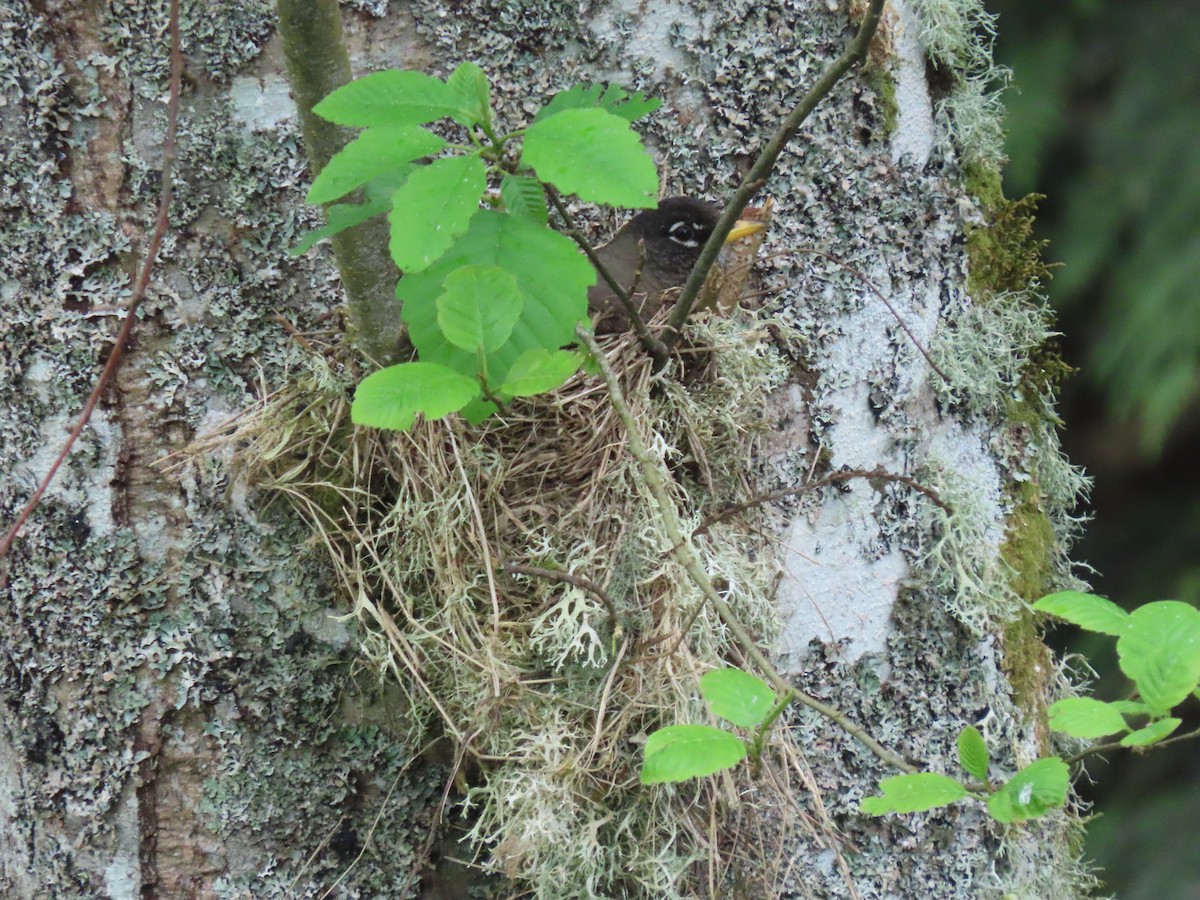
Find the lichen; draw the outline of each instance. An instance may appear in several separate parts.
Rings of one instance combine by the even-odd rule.
[[[182,0],[180,12],[180,31],[183,51],[190,63],[215,81],[226,82],[261,53],[274,26],[274,13],[270,0],[241,0],[216,6],[203,0]],[[135,87],[142,96],[153,96],[153,85],[164,82],[169,66],[169,45],[167,36],[168,4],[163,0],[129,0],[120,4],[106,4],[100,24],[100,36],[132,75]]]

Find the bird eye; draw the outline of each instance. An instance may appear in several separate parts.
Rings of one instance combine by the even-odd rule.
[[[671,225],[668,231],[670,238],[676,242],[688,247],[693,248],[699,245],[699,241],[696,238],[696,233],[692,226],[684,221],[680,221]]]

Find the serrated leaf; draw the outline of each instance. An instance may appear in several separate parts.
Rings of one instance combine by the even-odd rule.
[[[1188,604],[1177,601],[1158,601],[1141,606],[1129,614],[1129,621],[1117,643],[1120,668],[1137,686],[1140,698],[1154,712],[1167,712],[1195,690],[1200,679],[1200,611]]]
[[[490,121],[490,86],[486,75],[478,65],[472,62],[464,62],[457,67],[447,79],[447,84],[457,101],[467,120],[461,124],[481,124]]]
[[[451,272],[444,281],[443,292],[436,300],[438,324],[448,341],[461,349],[477,353],[480,348],[487,352],[495,351],[506,341],[520,315],[523,299],[514,277],[503,269],[493,266],[468,265]]]
[[[1157,742],[1173,733],[1182,723],[1182,719],[1168,717],[1153,722],[1142,728],[1132,732],[1121,739],[1120,744],[1126,747],[1135,747],[1146,746]]]
[[[391,207],[391,198],[395,191],[403,182],[413,167],[407,166],[370,181],[363,187],[367,200],[362,204],[336,204],[326,207],[325,212],[327,224],[306,235],[297,246],[288,251],[294,257],[306,251],[317,242],[387,212]]]
[[[548,221],[548,214],[545,193],[541,183],[536,178],[506,174],[502,180],[500,192],[506,210],[514,215],[526,217],[540,225],[545,225]]]
[[[729,732],[703,725],[675,725],[662,728],[650,734],[645,747],[641,778],[641,784],[651,784],[682,781],[692,778],[706,776],[737,764],[746,756],[746,748],[741,740]]]
[[[386,212],[390,207],[390,201],[375,201],[362,204],[335,204],[325,210],[327,224],[308,233],[292,248],[288,251],[291,256],[299,256],[320,241]]]
[[[618,85],[612,84],[607,86],[582,84],[556,94],[535,116],[534,123],[568,109],[585,108],[601,108],[630,122],[634,121],[659,108],[663,102],[658,99],[648,99],[640,92],[630,93]]]
[[[1115,704],[1088,698],[1067,698],[1052,705],[1049,710],[1049,726],[1054,730],[1079,738],[1090,739],[1104,736],[1127,730],[1128,726],[1119,707]]]
[[[368,75],[351,82],[333,92],[313,107],[313,113],[336,124],[360,127],[399,125],[419,125],[461,112],[456,94],[441,80],[420,72],[408,70],[389,70]]]
[[[710,709],[715,715],[740,727],[751,728],[761,725],[776,703],[777,697],[773,689],[760,679],[740,669],[732,667],[708,672],[700,680],[700,690]]]
[[[962,768],[979,782],[986,782],[990,759],[986,743],[981,733],[974,726],[967,726],[960,733],[957,740],[957,746],[959,762]]]
[[[946,776],[935,773],[916,773],[890,777],[882,780],[879,785],[883,793],[879,796],[864,798],[859,805],[862,811],[871,815],[883,815],[889,813],[908,813],[922,811],[956,802],[968,796],[967,789],[959,782]]]
[[[479,199],[487,184],[484,162],[475,155],[439,159],[427,166],[417,168],[394,194],[389,219],[391,230],[389,249],[396,264],[404,273],[418,272],[432,264],[467,230],[471,220],[479,210]]]
[[[473,374],[478,366],[477,356],[448,343],[437,322],[436,300],[449,273],[465,264],[496,265],[514,275],[523,297],[521,315],[507,343],[487,357],[488,374],[492,384],[502,384],[517,357],[534,348],[555,349],[574,342],[574,326],[587,317],[587,290],[595,281],[595,271],[569,238],[517,216],[484,209],[473,218],[467,231],[432,267],[420,272],[408,274],[399,281],[396,292],[403,304],[402,317],[409,327],[409,335],[422,359],[447,365],[464,374]]]
[[[507,376],[500,388],[502,394],[512,397],[523,397],[551,391],[560,386],[575,374],[583,363],[583,355],[570,351],[533,348],[519,356],[508,371]]]
[[[471,401],[459,411],[461,416],[473,425],[478,425],[497,412],[498,406],[493,402],[480,397]]]
[[[993,818],[1002,823],[1011,823],[1038,817],[1052,809],[1060,808],[1065,803],[1069,787],[1069,770],[1065,762],[1056,756],[1038,760],[1021,770],[1006,784],[987,800],[988,809]]]
[[[333,156],[314,181],[308,192],[307,202],[316,205],[337,199],[383,174],[397,170],[410,171],[409,161],[436,153],[446,145],[444,139],[412,124],[368,129]]]
[[[480,393],[480,384],[444,366],[426,362],[414,362],[391,366],[372,373],[357,386],[351,410],[351,420],[355,424],[400,431],[410,428],[419,412],[432,419],[438,418],[460,409]]]
[[[574,194],[587,201],[634,208],[654,207],[658,189],[657,172],[653,161],[628,122],[602,109],[567,109],[534,124],[525,133],[521,162],[533,168],[540,179],[553,184],[564,193]]]
[[[1122,608],[1104,598],[1076,591],[1062,591],[1044,597],[1034,603],[1033,608],[1066,620],[1088,630],[1119,637],[1127,623],[1128,615]]]

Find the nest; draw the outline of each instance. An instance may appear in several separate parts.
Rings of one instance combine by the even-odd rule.
[[[690,884],[724,879],[731,836],[717,836],[709,813],[734,795],[733,775],[677,787],[644,788],[638,783],[642,743],[649,732],[668,723],[705,721],[696,686],[700,674],[725,660],[740,661],[721,623],[674,559],[601,378],[581,373],[556,392],[517,403],[476,428],[457,418],[419,423],[402,435],[352,427],[346,385],[332,376],[328,357],[313,355],[309,372],[192,449],[195,454],[232,446],[242,480],[285,497],[305,519],[336,571],[352,617],[362,623],[364,654],[405,689],[413,728],[439,731],[454,742],[455,757],[473,784],[463,805],[483,865],[524,882],[540,896],[678,895]],[[631,335],[612,340],[605,349],[649,445],[669,472],[680,517],[693,528],[723,504],[746,498],[744,479],[766,396],[785,373],[751,313],[693,323],[673,377],[657,375]],[[773,572],[744,523],[716,525],[694,544],[711,577],[751,631],[768,642],[774,627],[769,593]]]

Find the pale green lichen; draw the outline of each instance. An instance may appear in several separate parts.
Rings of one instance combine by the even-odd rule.
[[[1008,80],[1008,72],[992,60],[992,44],[995,34],[995,15],[986,10],[982,0],[912,0],[913,10],[921,25],[921,41],[933,63],[952,80],[950,90],[936,102],[942,146],[952,151],[966,164],[977,164],[998,169],[1005,159],[1002,123],[1003,109],[999,93]]]

